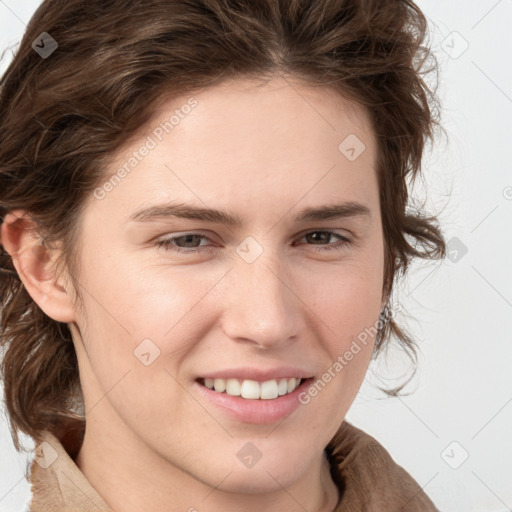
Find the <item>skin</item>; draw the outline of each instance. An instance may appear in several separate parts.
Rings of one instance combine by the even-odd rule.
[[[76,463],[99,493],[116,512],[167,510],[234,511],[332,511],[339,497],[323,450],[342,422],[361,385],[372,354],[373,339],[306,405],[302,405],[280,423],[256,425],[231,419],[195,392],[192,383],[206,370],[241,366],[268,367],[287,365],[303,367],[319,378],[350,346],[359,333],[376,324],[382,305],[384,250],[375,164],[377,145],[366,111],[330,90],[274,78],[260,85],[244,80],[228,81],[193,95],[199,104],[102,200],[90,196],[82,219],[79,280],[84,310],[74,306],[74,291],[66,274],[56,274],[54,263],[59,253],[38,248],[29,215],[15,223],[25,212],[12,212],[2,227],[2,242],[13,259],[27,290],[47,315],[70,325],[78,358],[86,412],[86,435]],[[128,218],[142,207],[172,201],[231,211],[244,219],[240,228],[203,221],[171,218],[131,223]],[[297,224],[293,218],[301,209],[345,201],[359,202],[369,209],[370,215]],[[154,128],[188,100],[186,96],[165,101],[137,137],[118,154],[106,177],[114,173],[147,138]],[[157,246],[155,242],[191,231],[207,238],[174,241],[185,250],[199,247],[202,252],[182,254]],[[356,134],[367,148],[355,161],[349,161],[337,148],[349,134]],[[160,355],[147,367],[134,354],[135,348],[147,337],[160,349]],[[254,262],[246,263],[235,250],[250,235],[264,250]],[[252,468],[245,467],[235,455],[248,441],[256,445],[263,456]],[[354,242],[340,246],[338,237],[304,235],[331,229]]]

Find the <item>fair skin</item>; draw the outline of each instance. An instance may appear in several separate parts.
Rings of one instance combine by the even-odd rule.
[[[343,420],[364,378],[374,346],[370,342],[307,404],[301,404],[282,420],[259,424],[234,418],[198,393],[196,379],[206,372],[235,367],[274,368],[283,364],[301,368],[318,378],[347,350],[358,334],[376,323],[382,306],[384,249],[375,163],[378,148],[365,110],[325,88],[314,88],[275,78],[260,86],[240,80],[210,87],[194,96],[199,103],[103,200],[90,196],[82,220],[79,281],[84,303],[83,311],[75,306],[69,280],[53,271],[54,254],[22,249],[34,241],[29,222],[13,222],[25,212],[12,212],[2,227],[2,242],[12,257],[27,290],[47,315],[70,326],[78,359],[86,413],[86,435],[76,463],[114,512],[198,511],[221,512],[331,511],[339,498],[324,451]],[[243,220],[240,226],[171,217],[139,222],[128,219],[141,208],[171,201],[232,212]],[[136,139],[120,152],[106,176],[113,174],[146,141],[152,130],[188,100],[187,96],[166,101]],[[368,214],[298,222],[295,217],[304,209],[346,202],[359,203],[368,209]],[[367,149],[352,162],[337,148],[352,133],[365,143]],[[161,352],[147,367],[133,353],[142,340],[149,338]],[[249,264],[235,250],[250,235],[264,251]],[[258,448],[262,458],[251,468],[242,464],[236,453],[250,441]],[[158,241],[190,232],[200,236],[173,241],[183,250],[201,249],[186,255],[154,244]],[[332,231],[354,242],[344,244],[324,231]]]

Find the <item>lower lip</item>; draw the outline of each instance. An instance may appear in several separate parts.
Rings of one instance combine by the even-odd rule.
[[[212,403],[224,411],[226,415],[238,421],[256,424],[266,424],[281,421],[293,412],[301,403],[298,398],[300,393],[306,390],[314,378],[307,378],[293,392],[273,399],[245,399],[239,396],[232,396],[227,394],[214,391],[195,381],[194,385],[198,393]]]

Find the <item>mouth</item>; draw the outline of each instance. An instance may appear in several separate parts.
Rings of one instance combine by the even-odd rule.
[[[255,380],[248,379],[226,378],[228,379],[217,378],[213,379],[209,378],[202,378],[196,379],[198,383],[203,386],[214,392],[235,397],[239,397],[250,400],[272,400],[292,393],[305,381],[309,379],[291,377],[287,378],[272,379],[260,382]]]
[[[224,415],[237,422],[255,424],[269,424],[282,421],[300,407],[302,403],[299,398],[312,383],[315,378],[284,377],[275,379],[259,380],[232,378],[203,378],[195,379],[194,385],[200,399],[212,405]]]

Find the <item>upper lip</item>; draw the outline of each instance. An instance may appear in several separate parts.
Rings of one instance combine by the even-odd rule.
[[[200,378],[206,378],[213,379],[220,378],[224,379],[233,378],[237,378],[243,380],[252,380],[260,382],[264,382],[269,380],[295,377],[305,379],[311,377],[312,373],[300,368],[285,366],[262,369],[251,367],[246,367],[232,368],[210,372],[201,375]]]

